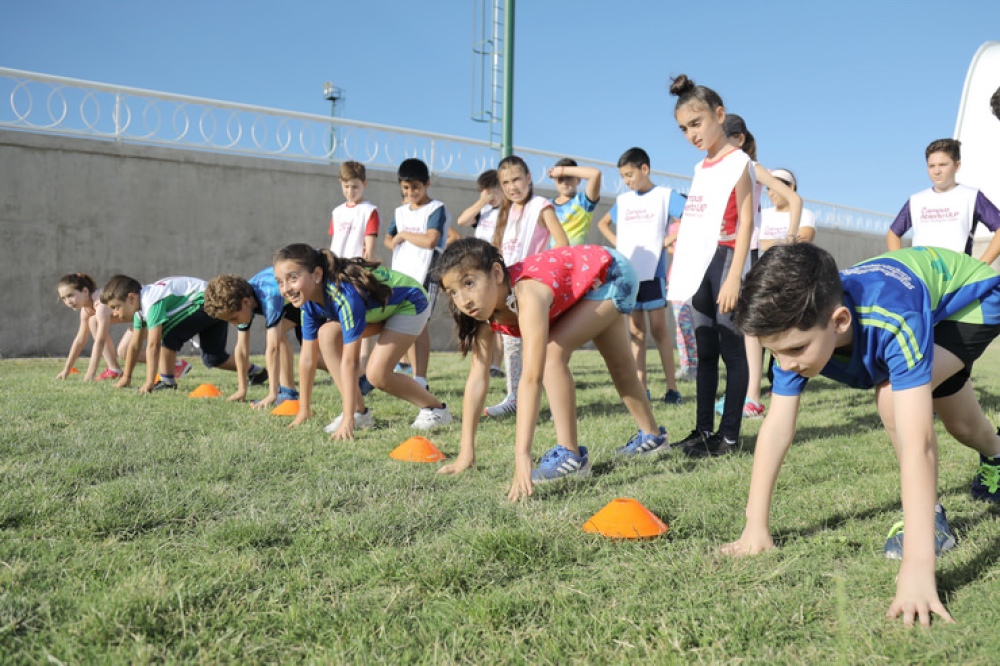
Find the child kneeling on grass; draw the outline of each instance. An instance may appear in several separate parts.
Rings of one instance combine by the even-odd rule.
[[[752,555],[774,547],[769,528],[769,511],[776,478],[794,435],[801,393],[808,379],[821,374],[856,388],[874,388],[877,408],[898,457],[905,532],[890,535],[885,554],[902,558],[895,596],[887,614],[892,618],[902,615],[905,625],[929,625],[932,612],[953,622],[938,596],[935,579],[935,555],[955,544],[942,507],[935,505],[937,488],[937,443],[932,419],[935,412],[953,438],[980,453],[980,464],[971,487],[974,498],[1000,503],[1000,435],[985,418],[969,381],[972,365],[1000,332],[1000,276],[986,265],[966,255],[944,249],[924,247],[894,251],[866,261],[840,273],[831,254],[809,243],[775,246],[763,255],[746,277],[735,312],[735,322],[745,334],[757,336],[776,358],[772,403],[758,434],[746,513],[747,523],[740,539],[721,548],[728,555]]]
[[[464,393],[461,449],[457,461],[442,468],[441,473],[458,473],[474,465],[474,439],[488,391],[493,330],[523,339],[523,368],[517,394],[515,475],[508,497],[511,501],[533,494],[533,484],[570,476],[588,476],[591,467],[587,448],[578,444],[575,384],[568,364],[573,351],[593,339],[623,400],[640,429],[617,453],[621,455],[645,455],[665,451],[669,446],[665,430],[657,424],[631,354],[625,316],[634,308],[638,284],[634,270],[624,257],[612,249],[586,245],[556,248],[533,255],[507,268],[494,245],[472,237],[453,242],[441,256],[434,270],[436,279],[448,295],[450,307],[457,323],[460,349],[465,354],[472,350],[472,364]],[[539,410],[542,385],[546,389],[559,444],[544,454],[538,468],[532,471],[531,446]]]

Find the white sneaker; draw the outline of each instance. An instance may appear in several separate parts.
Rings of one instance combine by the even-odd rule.
[[[508,396],[502,401],[495,405],[484,408],[484,415],[493,418],[499,418],[505,416],[516,414],[516,398],[512,398]]]
[[[374,427],[374,419],[372,411],[369,409],[365,412],[354,412],[354,429],[359,430],[370,429]],[[338,430],[342,422],[343,414],[339,414],[331,423],[324,427],[324,432],[331,434]]]
[[[445,404],[440,408],[422,408],[418,414],[415,420],[411,425],[412,428],[426,430],[436,427],[446,425],[452,423],[453,419]]]

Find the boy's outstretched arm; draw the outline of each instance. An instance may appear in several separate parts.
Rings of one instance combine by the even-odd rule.
[[[133,328],[131,337],[126,352],[125,363],[123,369],[123,374],[116,384],[116,388],[125,388],[130,386],[133,372],[140,357],[140,353],[145,339],[146,328],[136,329]]]
[[[755,448],[749,495],[746,510],[747,523],[740,538],[721,547],[722,554],[738,556],[758,554],[774,547],[769,525],[769,516],[774,487],[784,458],[794,437],[800,397],[773,394],[770,407],[760,428]]]
[[[483,322],[478,325],[476,336],[471,353],[472,357],[470,370],[463,397],[462,428],[460,451],[456,460],[440,468],[438,472],[444,474],[457,474],[475,465],[475,437],[487,398],[490,380],[489,373],[493,341],[493,332],[488,323]]]
[[[148,328],[146,335],[146,382],[139,388],[139,392],[144,394],[150,392],[156,383],[156,378],[159,371],[160,359],[162,348],[163,325],[159,324]]]
[[[923,626],[930,626],[931,613],[937,613],[944,621],[955,622],[941,602],[936,588],[935,569],[935,507],[937,492],[937,445],[932,418],[933,409],[931,383],[909,389],[893,391],[892,397],[897,443],[896,452],[900,467],[901,491],[905,529],[903,535],[903,558],[897,578],[896,595],[887,613],[889,619],[902,615],[904,625],[911,626],[916,619]]]
[[[281,348],[283,340],[287,342],[286,337],[281,328],[281,323],[266,329],[265,365],[270,379],[268,383],[269,391],[267,396],[253,404],[253,408],[265,408],[275,403],[277,399],[281,385],[282,365]],[[240,378],[246,377],[247,373],[239,369],[239,362],[237,371]],[[250,331],[246,331],[248,339]],[[239,338],[236,346],[239,347]]]
[[[228,401],[241,401],[245,400],[248,389],[248,375],[250,367],[249,355],[250,337],[249,330],[237,330],[237,341],[234,350],[233,356],[236,367],[236,372],[238,383],[237,391],[228,398]],[[268,383],[275,384],[275,380]]]

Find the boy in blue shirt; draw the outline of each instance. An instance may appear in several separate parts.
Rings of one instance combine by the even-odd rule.
[[[757,336],[777,359],[771,405],[758,434],[744,531],[739,540],[723,547],[722,552],[733,555],[755,554],[774,547],[769,526],[771,497],[780,467],[794,436],[800,395],[808,379],[820,374],[857,388],[874,388],[877,408],[899,458],[904,519],[896,596],[888,611],[889,617],[903,616],[904,624],[929,625],[932,613],[953,621],[938,597],[935,582],[935,553],[955,544],[942,507],[935,505],[937,486],[937,443],[932,419],[935,412],[951,435],[980,454],[980,465],[971,487],[975,498],[1000,503],[1000,436],[983,414],[969,380],[972,365],[1000,331],[1000,274],[965,254],[928,246],[889,252],[839,273],[831,254],[809,243],[777,246],[765,253],[746,276],[735,311],[735,322],[745,334]],[[891,556],[893,536],[885,547]]]
[[[593,214],[600,197],[602,175],[601,170],[593,167],[580,167],[572,158],[561,158],[547,173],[555,182],[558,195],[552,201],[557,217],[567,236],[569,245],[580,245],[585,243],[590,230]],[[586,180],[587,184],[583,191],[578,191],[581,180]]]
[[[286,334],[293,329],[301,342],[300,311],[286,301],[280,292],[272,267],[267,267],[248,280],[235,275],[220,275],[208,282],[204,294],[204,309],[207,314],[237,327],[238,335],[234,354],[239,382],[238,391],[229,397],[229,401],[241,401],[246,398],[250,363],[249,359],[250,329],[255,314],[263,316],[266,329],[266,368],[270,377],[278,380],[269,382],[269,395],[253,404],[256,409],[298,399],[294,371],[294,352]]]

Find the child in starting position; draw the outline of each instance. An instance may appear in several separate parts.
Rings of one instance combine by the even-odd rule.
[[[206,367],[236,371],[235,361],[226,350],[227,326],[225,322],[211,317],[203,310],[205,281],[190,277],[169,277],[144,286],[133,278],[123,275],[116,275],[102,288],[101,301],[110,308],[114,315],[125,321],[133,320],[133,333],[128,347],[123,375],[116,384],[117,389],[128,387],[144,341],[146,338],[146,380],[140,388],[140,393],[177,389],[176,355],[185,342],[198,335],[203,361]],[[252,385],[260,385],[267,381],[267,370],[252,364],[248,380]]]
[[[891,535],[886,544],[886,556],[903,558],[888,616],[903,615],[904,624],[929,624],[932,612],[950,621],[951,617],[939,599],[935,583],[935,555],[955,545],[943,508],[935,504],[937,488],[937,442],[932,417],[936,413],[951,436],[979,453],[980,464],[971,486],[973,497],[1000,504],[1000,435],[984,416],[969,380],[973,363],[1000,332],[1000,274],[965,254],[924,246],[887,253],[839,273],[831,254],[809,243],[777,245],[763,255],[746,278],[735,313],[736,322],[746,334],[757,336],[777,359],[771,405],[758,434],[746,513],[747,523],[739,540],[723,547],[727,554],[752,555],[774,547],[769,526],[771,500],[779,470],[793,440],[801,394],[809,378],[822,375],[856,388],[875,389],[875,403],[898,457],[905,531]]]
[[[79,328],[72,344],[63,369],[55,378],[62,380],[68,376],[81,353],[89,335],[93,336],[94,342],[90,359],[83,381],[117,379],[122,373],[118,360],[115,347],[111,339],[109,330],[110,324],[120,321],[113,317],[110,309],[100,301],[96,283],[91,276],[81,273],[63,275],[57,283],[57,292],[64,305],[79,312]],[[96,375],[102,355],[108,367],[102,374]]]
[[[369,359],[368,378],[376,388],[416,405],[421,410],[411,427],[424,430],[450,423],[452,418],[446,406],[412,378],[392,371],[395,364],[425,327],[430,314],[426,293],[421,285],[408,276],[360,258],[346,259],[337,257],[327,250],[319,251],[306,244],[293,244],[280,249],[274,256],[274,275],[283,295],[293,306],[301,309],[303,339],[300,354],[300,409],[291,426],[298,426],[311,415],[311,398],[318,358],[321,353],[341,395],[342,413],[325,428],[336,439],[353,439],[354,429],[373,428],[374,418],[366,407],[357,382],[362,337],[380,335]]]
[[[475,435],[488,391],[490,350],[494,329],[523,339],[523,368],[517,396],[515,476],[507,498],[513,501],[532,494],[534,484],[569,476],[588,476],[591,466],[587,448],[578,444],[575,384],[568,363],[573,352],[591,339],[605,360],[610,376],[640,430],[618,453],[628,455],[660,453],[669,447],[665,430],[657,424],[627,343],[625,317],[634,306],[638,285],[633,268],[625,258],[612,249],[586,245],[552,249],[529,257],[523,262],[507,267],[496,247],[478,239],[463,239],[446,248],[434,273],[449,299],[458,327],[459,342],[462,353],[472,352],[472,364],[464,393],[461,449],[457,461],[440,469],[442,473],[458,473],[472,466],[475,460]],[[543,385],[547,394],[559,444],[544,454],[538,468],[532,471],[531,449]]]
[[[272,267],[267,267],[248,280],[236,275],[221,275],[209,281],[205,289],[204,308],[208,315],[236,326],[238,333],[234,354],[239,382],[238,391],[229,397],[229,401],[243,401],[246,397],[250,365],[250,328],[255,315],[263,315],[266,329],[265,363],[270,379],[268,396],[252,404],[256,409],[280,404],[286,400],[298,400],[299,394],[295,387],[294,354],[287,332],[294,330],[301,339],[300,311],[286,302],[279,289]]]

